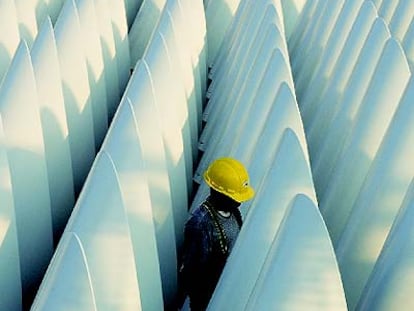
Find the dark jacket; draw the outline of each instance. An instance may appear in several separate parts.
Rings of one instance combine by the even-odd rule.
[[[209,301],[218,281],[225,264],[228,256],[234,244],[240,229],[241,223],[241,219],[240,214],[236,216],[232,214],[228,217],[221,216],[206,200],[198,209],[196,209],[185,225],[184,236],[185,236],[184,243],[182,264],[179,275],[179,281],[182,291],[190,297],[190,305],[192,311],[201,311],[207,308]]]

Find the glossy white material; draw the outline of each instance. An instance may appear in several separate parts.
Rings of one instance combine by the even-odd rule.
[[[166,0],[143,0],[140,8],[136,16],[129,32],[130,49],[131,61],[131,67],[134,67],[138,60],[142,58],[144,54],[146,48],[149,42],[160,17],[162,11],[165,5]]]
[[[52,219],[55,241],[57,241],[65,226],[75,203],[71,156],[70,151],[68,126],[63,95],[60,70],[53,27],[48,17],[40,29],[30,52],[31,56],[39,101],[38,101],[42,126],[49,185],[49,189],[51,204]]]
[[[42,284],[32,305],[30,311],[63,311],[68,310],[91,311],[97,311],[97,309],[88,261],[85,255],[85,250],[79,237],[75,232],[67,232],[62,238],[43,280]]]
[[[14,0],[19,27],[20,38],[25,40],[30,48],[37,34],[38,30],[38,26],[36,16],[36,12],[37,0]]]
[[[86,59],[86,57],[83,49],[76,49],[72,47],[84,45],[78,16],[74,0],[68,0],[64,5],[54,28],[59,61],[61,72],[63,93],[67,118],[69,133],[69,140],[71,152],[73,175],[74,180],[75,194],[78,194],[91,166],[95,156],[95,145],[93,117]]]
[[[143,158],[139,132],[136,123],[133,110],[128,99],[119,106],[102,148],[109,154],[113,161],[118,175],[120,187],[127,216],[134,253],[134,258],[141,298],[141,305],[143,310],[163,310],[163,303],[159,261],[154,223],[157,222],[157,228],[169,228],[164,223],[169,222],[172,215],[168,213],[168,209],[164,208],[161,214],[153,214],[147,178],[147,169]],[[170,239],[171,231],[164,235],[165,243],[172,245],[167,247],[174,246],[176,240]],[[172,264],[174,260],[163,258]]]
[[[100,33],[100,37],[103,56],[105,77],[107,97],[108,113],[108,125],[114,116],[122,94],[119,88],[120,80],[118,73],[118,67],[116,59],[116,45],[114,36],[109,2],[105,0],[94,0],[95,6],[95,10],[97,17],[98,28]]]
[[[339,264],[343,273],[344,284],[352,284],[347,291],[350,305],[356,305],[361,293],[376,262],[389,232],[402,203],[406,192],[414,173],[414,165],[411,160],[414,155],[414,122],[413,118],[414,114],[412,102],[414,91],[414,81],[412,77],[399,104],[394,116],[377,153],[373,160],[366,177],[353,206],[350,215],[343,232],[337,244],[336,251]]]
[[[184,90],[177,89],[176,82],[172,71],[171,58],[165,40],[160,33],[156,32],[153,37],[143,58],[148,65],[151,76],[157,108],[160,114],[163,133],[164,143],[168,156],[170,156],[174,167],[179,174],[175,174],[181,181],[177,183],[178,190],[171,192],[181,197],[180,201],[186,205],[186,197],[192,184],[192,173],[193,163],[188,118],[188,113],[185,98]]]
[[[320,96],[323,89],[329,85],[334,67],[343,51],[351,32],[352,27],[360,27],[358,23],[357,18],[361,19],[362,17],[357,17],[360,14],[366,14],[362,8],[363,6],[361,2],[357,0],[345,1],[345,2],[339,14],[336,22],[330,34],[325,46],[320,46],[318,61],[313,70],[304,81],[304,85],[302,85],[302,92],[300,98],[302,110],[305,106],[305,101],[309,101],[314,96]],[[305,124],[305,128],[309,128],[307,120],[304,120]],[[369,15],[362,18],[365,20],[369,19]],[[359,30],[363,33],[363,28]],[[363,25],[367,25],[366,21]]]
[[[0,209],[0,287],[2,291],[0,298],[0,310],[20,311],[22,307],[22,297],[20,275],[19,254],[18,250],[15,211],[9,165],[7,157],[2,121],[0,115],[0,203],[1,201]]]
[[[122,196],[118,177],[112,159],[105,151],[101,151],[96,158],[75,207],[64,233],[75,232],[82,243],[87,264],[89,268],[90,277],[95,298],[97,310],[105,310],[114,309],[130,311],[141,310],[141,306],[139,286],[137,279],[137,272],[134,260],[134,253],[128,216]]]
[[[1,49],[0,58],[0,85],[4,75],[5,75],[20,41],[20,37],[18,25],[18,21],[16,13],[16,9],[13,0],[2,0],[0,3],[0,29],[7,29],[7,31],[0,31],[0,45]]]
[[[217,53],[222,43],[225,33],[229,26],[239,4],[241,0],[220,0],[216,1],[210,1],[206,6],[205,12],[206,18],[207,31],[208,53],[208,66],[211,66],[214,62]]]
[[[83,40],[82,40],[86,58],[86,62],[88,74],[88,78],[90,89],[90,99],[92,108],[95,139],[95,148],[98,150],[108,129],[108,117],[107,88],[104,71],[105,70],[99,29],[94,1],[84,0],[75,0],[75,3],[79,18],[81,32]]]
[[[414,247],[413,242],[414,214],[414,183],[412,180],[410,186],[407,192],[399,212],[396,218],[372,273],[359,302],[355,310],[362,311],[374,309],[380,311],[397,310],[410,311],[413,305],[412,290],[414,284],[414,280],[412,271],[413,267],[413,251]]]
[[[344,144],[336,166],[334,167],[325,196],[320,200],[320,206],[335,246],[348,218],[356,197],[364,180],[398,105],[400,101],[411,74],[403,52],[398,42],[393,39],[389,39],[386,44],[363,100],[356,112],[354,122],[349,125],[350,130]]]
[[[409,27],[409,26],[413,19],[414,6],[414,2],[409,0],[399,0],[396,8],[389,23],[390,30],[393,35],[394,36],[401,41],[403,40],[406,33]]]
[[[332,170],[338,159],[341,148],[337,148],[338,145],[342,145],[350,129],[350,124],[352,124],[356,113],[362,101],[386,41],[390,36],[388,29],[384,22],[381,18],[377,18],[372,26],[364,45],[359,54],[351,73],[346,82],[343,89],[343,94],[338,102],[332,102],[333,106],[331,109],[333,116],[330,116],[331,122],[329,128],[325,131],[326,136],[321,147],[317,153],[316,150],[311,154],[315,184],[319,200],[322,200],[330,180]]]
[[[177,251],[181,246],[183,237],[182,230],[187,206],[177,199],[185,195],[183,188],[178,188],[186,181],[182,171],[177,171],[175,164],[164,149],[162,122],[162,116],[159,112],[159,108],[156,102],[151,74],[145,61],[141,60],[137,65],[130,80],[121,105],[128,105],[129,101],[133,109],[137,129],[140,134],[143,160],[145,161],[146,173],[150,193],[153,217],[155,227],[158,253],[164,298],[165,303],[171,302],[175,294],[176,284]]]
[[[4,142],[9,163],[17,229],[23,294],[29,297],[35,294],[36,288],[40,282],[52,254],[53,246],[52,224],[48,181],[44,147],[37,93],[32,65],[27,45],[22,41],[14,57],[9,70],[3,81],[0,91],[0,112],[3,120]]]
[[[130,28],[137,14],[142,3],[142,0],[124,0],[126,15],[127,20],[127,24],[128,28]]]
[[[315,93],[306,94],[301,103],[301,110],[310,147],[310,152],[312,160],[316,160],[319,156],[318,151],[324,141],[321,137],[327,134],[327,130],[333,118],[340,107],[342,99],[346,90],[350,78],[364,46],[368,44],[372,39],[367,40],[369,34],[374,35],[375,29],[385,26],[381,21],[376,23],[380,25],[373,26],[377,17],[376,10],[370,1],[363,3],[348,36],[340,54],[331,72],[327,73],[325,78],[320,78],[319,83],[323,88],[310,87],[309,90],[315,89]]]
[[[130,76],[130,71],[134,66],[130,66],[130,55],[129,46],[128,29],[126,17],[125,7],[123,1],[111,2],[107,1],[110,14],[116,53],[115,56],[117,66],[119,83],[119,91],[121,96],[124,91]]]
[[[236,310],[244,310],[250,296],[253,290],[272,243],[277,234],[284,215],[292,199],[299,193],[304,193],[316,201],[308,162],[304,156],[303,150],[294,132],[286,128],[278,145],[277,150],[273,154],[272,163],[267,168],[263,183],[259,185],[255,183],[251,183],[257,191],[252,203],[237,241],[228,260],[209,306],[209,310],[218,310],[230,305]],[[230,294],[234,289],[234,284],[237,284],[237,295]]]
[[[344,311],[348,310],[335,255],[323,220],[315,203],[307,195],[299,194],[290,202],[277,233],[273,241],[245,310],[309,310]]]

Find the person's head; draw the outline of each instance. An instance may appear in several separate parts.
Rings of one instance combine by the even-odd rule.
[[[211,197],[215,200],[219,200],[224,203],[235,206],[239,206],[241,203],[251,199],[254,195],[254,189],[249,184],[249,177],[246,168],[237,160],[233,158],[218,158],[212,163],[210,165],[204,173],[204,179],[211,189]]]

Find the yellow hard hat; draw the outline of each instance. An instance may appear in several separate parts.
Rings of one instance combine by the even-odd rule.
[[[215,190],[227,196],[240,203],[251,199],[254,195],[254,189],[249,184],[249,177],[246,168],[238,160],[231,158],[219,158],[212,163],[204,173],[204,179],[209,186]]]

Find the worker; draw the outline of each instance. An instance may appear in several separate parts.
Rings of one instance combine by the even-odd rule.
[[[254,190],[249,184],[249,177],[246,169],[238,160],[231,158],[219,158],[212,163],[204,173],[203,177],[210,189],[210,193],[206,200],[196,209],[191,214],[185,225],[183,255],[181,267],[179,271],[179,291],[182,297],[188,296],[190,301],[190,311],[204,311],[207,307],[228,257],[234,245],[242,225],[242,217],[239,208],[242,202],[249,200],[254,196]]]

